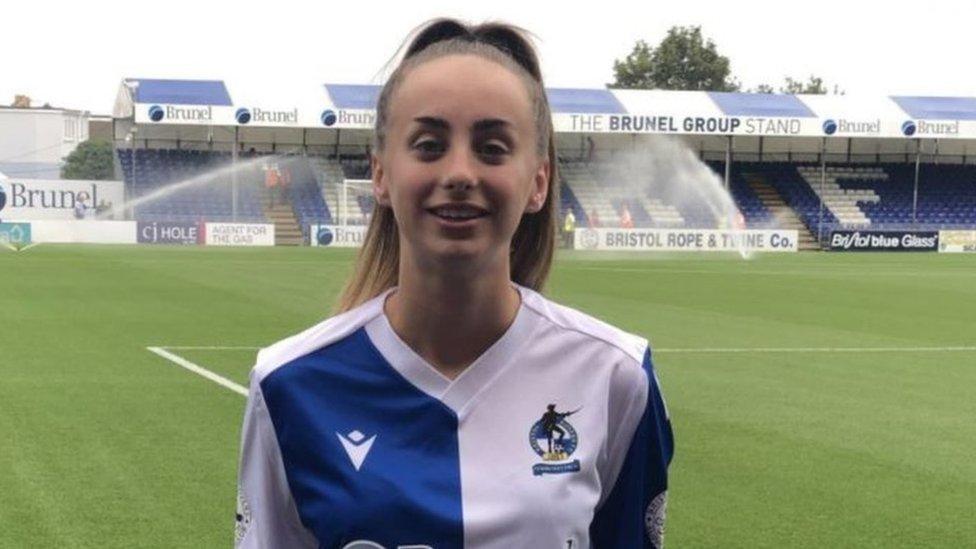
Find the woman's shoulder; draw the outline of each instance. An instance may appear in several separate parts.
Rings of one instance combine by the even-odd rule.
[[[589,339],[594,345],[602,345],[609,351],[615,350],[624,354],[638,365],[643,364],[649,345],[648,340],[644,337],[630,333],[620,328],[574,308],[560,304],[530,289],[520,288],[525,306],[536,313],[566,337],[575,337]]]
[[[258,352],[255,366],[252,373],[259,381],[280,367],[317,350],[342,340],[366,325],[371,320],[381,314],[384,294],[364,303],[353,309],[328,318],[298,333],[278,341],[262,349]]]

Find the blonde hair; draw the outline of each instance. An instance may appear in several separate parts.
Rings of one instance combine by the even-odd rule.
[[[557,225],[556,207],[559,203],[557,161],[551,113],[535,51],[523,31],[510,25],[495,23],[470,26],[448,18],[427,23],[410,43],[402,60],[382,88],[377,104],[374,136],[377,150],[382,151],[386,144],[386,135],[391,99],[410,69],[431,60],[450,55],[465,54],[476,55],[506,67],[524,80],[530,93],[537,133],[537,154],[548,158],[550,168],[549,189],[544,203],[539,212],[524,215],[512,239],[510,255],[510,276],[515,283],[540,291],[547,280],[553,258]],[[350,310],[398,284],[399,264],[399,231],[391,208],[376,204],[352,275],[339,298],[337,312]]]

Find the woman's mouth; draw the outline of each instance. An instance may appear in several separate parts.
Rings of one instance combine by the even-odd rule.
[[[475,205],[469,204],[445,204],[427,209],[427,211],[444,221],[453,224],[463,224],[486,216],[490,213],[485,209]]]

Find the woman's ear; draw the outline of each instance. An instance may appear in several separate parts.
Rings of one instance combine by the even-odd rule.
[[[372,152],[370,159],[372,177],[373,193],[376,203],[390,208],[389,188],[386,180],[385,171],[378,155]]]
[[[540,165],[533,178],[533,187],[525,211],[527,213],[537,213],[543,208],[549,191],[549,185],[551,178],[551,167],[549,159],[547,157]]]

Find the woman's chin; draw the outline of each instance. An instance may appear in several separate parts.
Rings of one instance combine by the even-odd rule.
[[[497,257],[498,253],[485,243],[474,240],[445,240],[436,243],[429,250],[429,256],[435,264],[449,268],[480,269],[489,264]]]
[[[464,262],[464,263],[475,262],[487,255],[485,247],[473,242],[457,241],[450,241],[439,244],[433,254],[437,261],[449,263]]]

